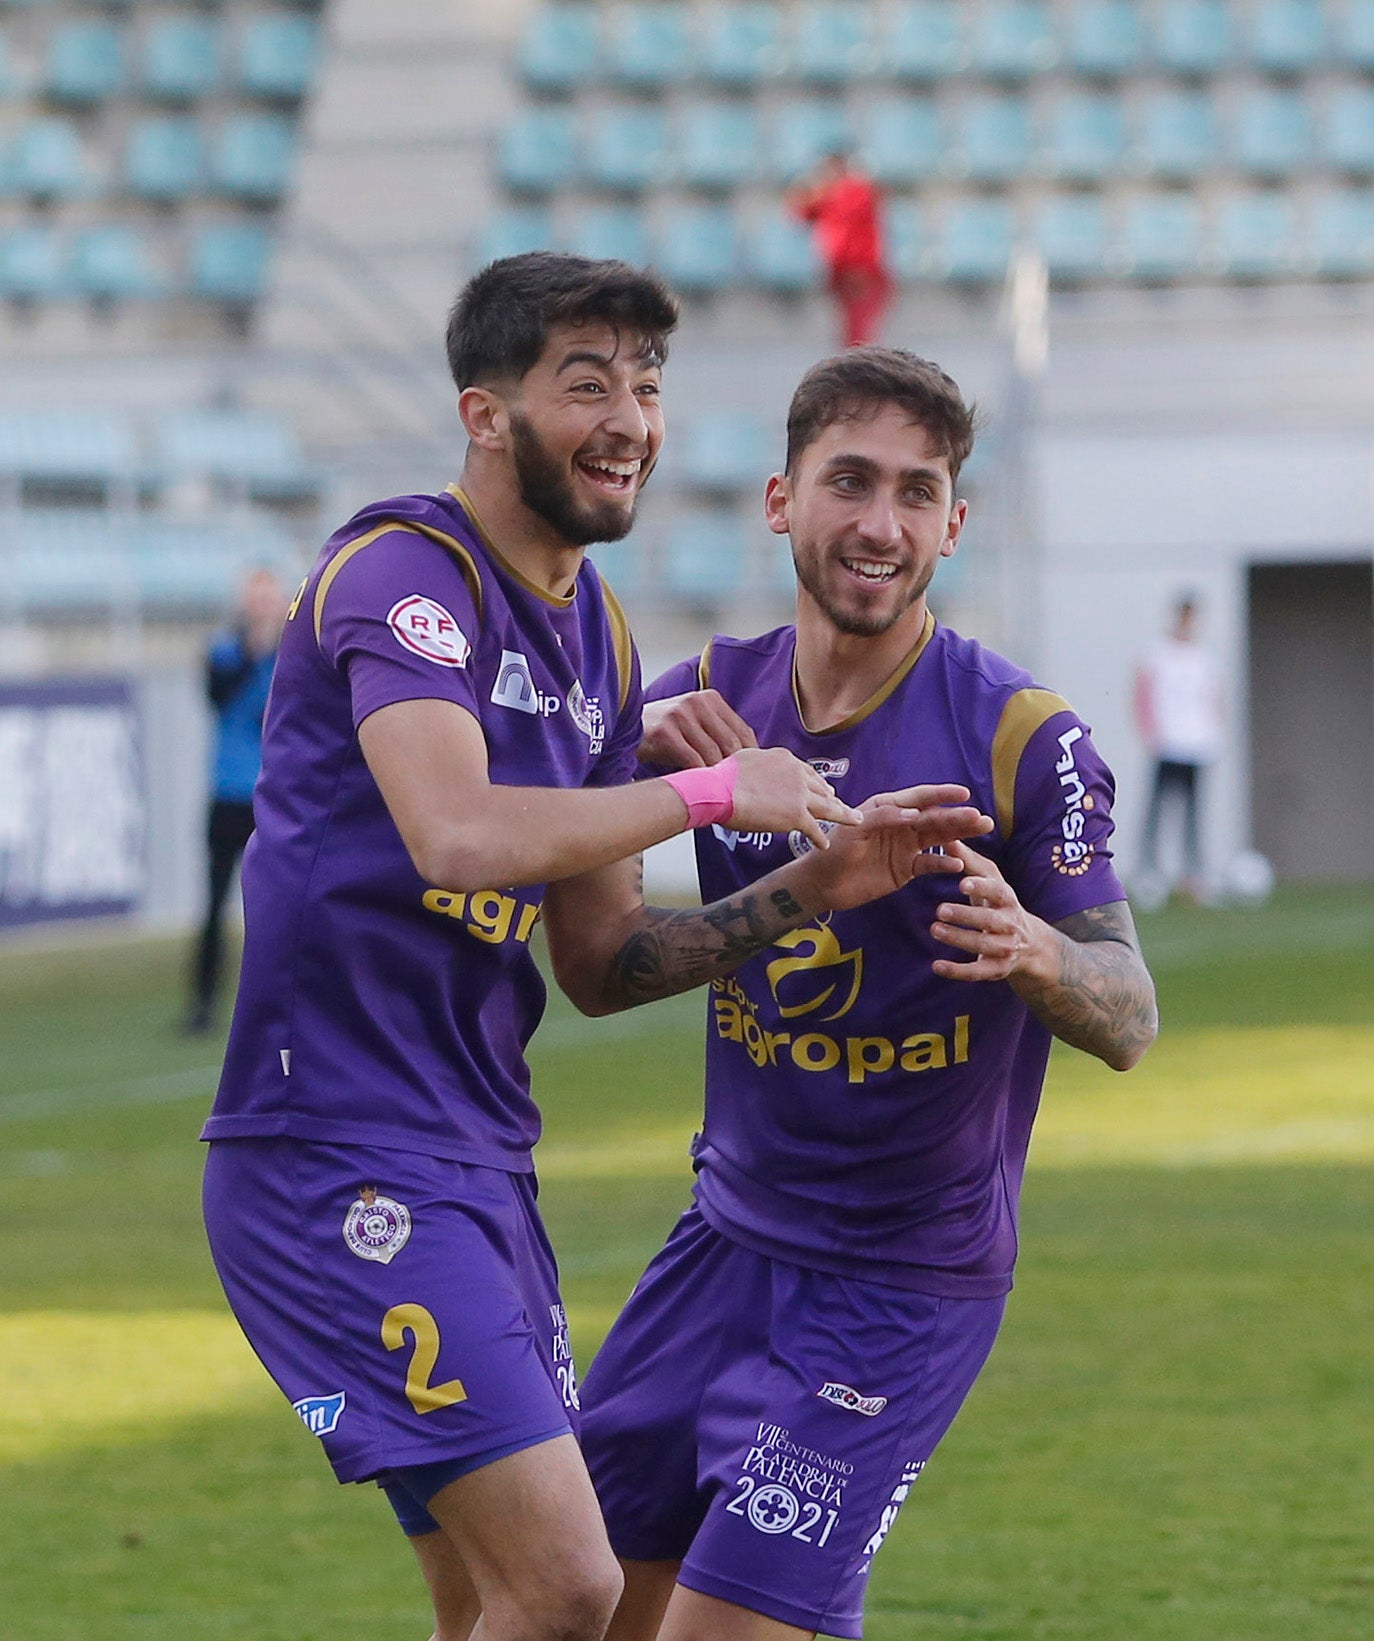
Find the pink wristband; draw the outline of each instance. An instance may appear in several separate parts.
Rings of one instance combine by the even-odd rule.
[[[689,827],[693,829],[730,820],[734,806],[734,793],[738,775],[738,764],[732,755],[713,767],[684,770],[662,778],[688,806]]]

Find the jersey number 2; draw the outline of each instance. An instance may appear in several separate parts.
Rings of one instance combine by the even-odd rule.
[[[468,1395],[461,1380],[453,1379],[440,1384],[432,1384],[429,1379],[437,1363],[440,1346],[439,1330],[433,1315],[420,1304],[408,1303],[392,1307],[384,1315],[381,1327],[382,1341],[389,1352],[403,1347],[407,1332],[414,1341],[405,1384],[405,1394],[416,1413],[420,1415],[465,1401]]]

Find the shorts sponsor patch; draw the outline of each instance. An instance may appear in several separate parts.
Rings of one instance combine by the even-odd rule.
[[[332,1433],[337,1427],[346,1405],[346,1393],[342,1391],[330,1395],[308,1396],[291,1403],[292,1407],[310,1432],[321,1437]]]
[[[864,1396],[849,1386],[836,1382],[827,1382],[815,1393],[819,1398],[836,1405],[869,1417],[877,1416],[887,1405],[888,1398],[877,1396]]]
[[[377,1192],[374,1186],[361,1187],[359,1198],[348,1208],[343,1227],[343,1236],[350,1250],[360,1258],[388,1265],[404,1247],[410,1238],[413,1223],[409,1210],[402,1204]]]
[[[387,623],[403,648],[440,666],[465,667],[472,647],[452,614],[435,601],[417,593],[400,599],[388,613]]]
[[[854,1475],[854,1464],[794,1441],[786,1428],[767,1422],[759,1423],[755,1437],[744,1458],[726,1511],[745,1520],[754,1530],[769,1536],[784,1535],[817,1548],[824,1546],[841,1517],[848,1485]]]
[[[904,1467],[899,1480],[888,1501],[884,1506],[875,1531],[865,1545],[859,1570],[864,1572],[890,1531],[911,1488],[925,1467],[925,1460],[909,1463]]]

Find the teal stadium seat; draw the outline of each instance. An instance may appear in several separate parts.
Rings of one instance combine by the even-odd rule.
[[[246,487],[254,495],[279,497],[310,494],[316,482],[304,463],[294,431],[283,418],[264,412],[241,410],[182,411],[162,418],[154,431],[154,476],[163,481],[189,475],[206,476]]]
[[[649,260],[647,227],[642,214],[635,206],[616,205],[583,207],[572,219],[572,230],[568,238],[568,248],[576,254],[596,259],[618,259],[641,267]]]
[[[1100,196],[1083,194],[1053,197],[1042,202],[1036,213],[1034,225],[1034,242],[1044,260],[1051,280],[1057,283],[1078,283],[1102,278],[1107,272],[1109,248],[1107,211]]]
[[[1064,181],[1097,182],[1113,175],[1123,167],[1128,145],[1125,119],[1120,99],[1112,95],[1083,91],[1072,91],[1059,95],[1050,108],[1045,132],[1044,163],[1049,174]]]
[[[24,302],[58,299],[68,293],[64,244],[56,230],[47,224],[27,224],[0,231],[0,298]]]
[[[221,41],[219,25],[211,19],[183,15],[157,18],[150,21],[144,40],[139,75],[143,94],[153,100],[178,104],[192,103],[209,95],[219,87],[221,72]]]
[[[740,274],[740,252],[738,234],[732,213],[724,205],[686,205],[666,212],[658,237],[656,263],[672,288],[689,294],[706,295],[717,293],[734,285]]]
[[[710,493],[742,492],[761,495],[766,478],[781,465],[781,455],[774,431],[761,417],[745,412],[724,410],[692,422],[684,433],[678,469],[683,483],[695,491]]]
[[[22,91],[21,82],[14,65],[7,35],[0,31],[0,99],[16,96]]]
[[[194,119],[180,115],[155,115],[139,119],[130,129],[123,156],[122,177],[126,189],[135,196],[161,203],[176,203],[195,195],[203,186],[205,170],[203,145],[199,128]]]
[[[1137,196],[1126,204],[1121,242],[1122,257],[1127,275],[1139,281],[1154,283],[1183,279],[1196,272],[1200,261],[1201,219],[1198,203],[1191,195],[1178,193]]]
[[[1149,174],[1172,180],[1191,180],[1212,169],[1219,160],[1221,147],[1214,106],[1209,95],[1202,91],[1164,90],[1151,95],[1142,109],[1139,150],[1142,167]]]
[[[543,207],[524,206],[495,211],[487,221],[478,239],[476,253],[476,266],[481,267],[493,261],[538,250],[553,248],[555,241],[555,229],[551,212]]]
[[[524,32],[518,52],[518,67],[525,84],[535,91],[551,94],[570,94],[595,81],[600,73],[597,15],[594,6],[563,1],[540,8],[531,18]]]
[[[1315,265],[1315,271],[1329,278],[1362,278],[1374,274],[1374,192],[1363,190],[1331,190],[1314,200],[1308,238],[1309,266]]]
[[[71,250],[70,277],[76,294],[98,301],[130,300],[154,298],[166,293],[169,281],[155,268],[146,238],[139,229],[129,224],[113,223],[84,229],[75,236]]]
[[[698,71],[706,81],[739,89],[754,88],[782,74],[786,61],[781,7],[766,0],[736,0],[708,11],[703,18],[698,47]]]
[[[945,147],[939,108],[934,101],[910,94],[903,97],[880,98],[870,103],[862,119],[862,138],[859,150],[860,162],[876,182],[887,187],[903,187],[919,184],[939,175]]]
[[[1374,0],[1348,0],[1339,8],[1334,19],[1333,57],[1341,64],[1367,72],[1374,72]]]
[[[897,0],[880,26],[878,53],[884,75],[898,80],[922,83],[945,79],[961,72],[967,66],[969,55],[964,33],[961,9],[956,0]]]
[[[682,112],[674,136],[673,151],[678,181],[690,187],[711,190],[731,190],[756,178],[760,146],[760,127],[756,109],[747,103],[733,102],[691,102]]]
[[[269,231],[257,222],[205,224],[193,233],[188,251],[187,274],[189,289],[195,297],[234,308],[247,307],[259,299],[265,289],[272,242]]]
[[[1257,88],[1245,93],[1237,105],[1231,135],[1231,156],[1239,168],[1253,175],[1274,178],[1289,177],[1301,168],[1308,157],[1312,144],[1312,121],[1308,105],[1300,92],[1273,88]]]
[[[779,207],[748,227],[744,248],[744,271],[750,282],[779,294],[799,294],[819,288],[822,282],[822,271],[811,228]]]
[[[1223,200],[1218,211],[1214,240],[1214,257],[1231,279],[1256,280],[1279,278],[1293,273],[1298,261],[1298,239],[1294,202],[1287,192],[1269,191],[1260,193],[1232,195]]]
[[[132,476],[137,466],[137,444],[134,429],[125,416],[94,411],[29,410],[0,412],[0,472],[23,478],[63,480],[90,483],[108,483]]]
[[[686,81],[694,71],[695,54],[690,12],[675,0],[653,0],[649,3],[628,6],[618,12],[605,37],[605,68],[612,83],[639,90],[655,91]]]
[[[1156,17],[1155,52],[1161,65],[1181,76],[1204,76],[1216,74],[1230,63],[1235,53],[1230,17],[1223,0],[1163,0]]]
[[[524,110],[503,130],[499,152],[499,171],[506,187],[519,193],[546,194],[568,188],[577,176],[576,126],[571,111],[563,108],[537,107]]]
[[[940,227],[938,247],[933,260],[941,278],[951,283],[977,285],[1000,283],[1005,277],[1015,242],[1015,225],[1011,208],[1006,199],[977,198],[952,201],[946,207]]]
[[[641,590],[645,580],[644,547],[640,533],[636,532],[634,537],[616,542],[592,544],[587,555],[604,583],[608,585],[613,593],[621,597],[632,596]]]
[[[23,610],[61,612],[107,610],[112,605],[133,604],[137,598],[136,574],[127,533],[113,514],[87,508],[26,508],[6,562],[13,596]]]
[[[1249,17],[1248,55],[1252,63],[1263,72],[1281,75],[1295,75],[1310,72],[1325,60],[1327,44],[1325,18],[1320,0],[1261,0]]]
[[[667,169],[667,118],[659,106],[636,106],[596,108],[590,117],[583,157],[584,176],[591,185],[620,192],[635,193],[646,191],[660,181]]]
[[[75,126],[66,120],[55,118],[38,118],[25,125],[11,143],[8,161],[10,184],[13,191],[37,202],[75,199],[98,192],[96,178],[89,165],[81,138]]]
[[[674,599],[694,610],[713,610],[743,587],[751,555],[751,536],[736,512],[720,509],[705,509],[680,515],[669,528],[663,541],[662,578],[665,591]]]
[[[265,520],[189,524],[167,519],[141,519],[129,533],[128,554],[139,596],[146,605],[183,609],[222,609],[247,568],[259,565],[277,565],[287,576],[297,560],[292,543],[285,531]]]
[[[1030,78],[1053,67],[1059,57],[1052,17],[1048,7],[1035,0],[986,0],[975,12],[971,35],[972,65],[975,72],[991,78],[1016,80]]]
[[[290,117],[273,113],[243,113],[230,116],[216,133],[211,149],[210,172],[212,183],[223,194],[252,204],[274,203],[287,189],[295,158],[295,126]]]
[[[868,8],[853,4],[851,0],[806,0],[796,10],[793,30],[790,72],[796,79],[816,84],[841,85],[872,73],[878,63],[871,37],[871,14]]]
[[[847,109],[839,102],[816,100],[788,100],[776,110],[772,124],[771,159],[773,172],[781,182],[789,184],[807,176],[827,154],[848,147],[853,139]]]
[[[52,101],[79,106],[91,106],[107,101],[122,89],[126,78],[125,31],[115,23],[100,21],[76,21],[60,26],[50,41],[43,74],[43,90]]]
[[[908,198],[897,198],[887,202],[884,225],[888,264],[897,282],[906,285],[918,284],[930,276],[933,245],[926,210],[919,202]]]
[[[1064,41],[1065,65],[1079,76],[1094,78],[1121,78],[1140,72],[1146,60],[1146,38],[1139,5],[1133,0],[1079,0],[1067,14]]]
[[[1374,87],[1346,85],[1338,88],[1332,93],[1323,113],[1319,145],[1322,158],[1336,171],[1353,175],[1374,175]]]
[[[246,96],[264,101],[290,103],[302,99],[310,88],[317,64],[319,45],[318,27],[315,20],[304,15],[280,13],[253,18],[247,24],[240,42],[237,65],[237,80],[240,89]]]
[[[1023,172],[1032,149],[1032,135],[1028,104],[1020,95],[974,95],[959,105],[955,120],[955,140],[950,168],[958,176],[985,182],[1009,182]]]

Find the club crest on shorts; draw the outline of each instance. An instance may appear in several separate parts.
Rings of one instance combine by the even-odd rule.
[[[387,1264],[400,1252],[411,1236],[412,1222],[408,1208],[391,1198],[379,1194],[374,1186],[366,1185],[360,1188],[359,1198],[348,1209],[343,1226],[343,1236],[350,1250],[360,1258]]]
[[[887,1405],[887,1397],[864,1396],[845,1384],[827,1381],[816,1393],[819,1398],[836,1405],[869,1417],[877,1416]]]

